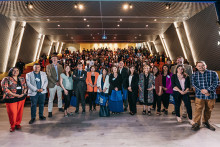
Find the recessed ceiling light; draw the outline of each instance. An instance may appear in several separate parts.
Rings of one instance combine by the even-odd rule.
[[[60,27],[59,23],[57,26]]]
[[[47,19],[47,21],[50,21],[50,19]]]
[[[76,2],[74,5],[74,8],[78,8],[78,6]]]
[[[32,2],[27,2],[26,4],[27,8],[31,10],[31,9],[35,8],[34,7]]]
[[[134,38],[137,39],[137,37]]]
[[[141,34],[138,35],[141,36]]]
[[[116,37],[113,38],[116,39]]]
[[[122,19],[119,20],[122,21]]]
[[[168,9],[171,9],[171,4],[170,3],[166,3],[165,5],[166,7],[164,8]]]
[[[89,35],[94,36],[92,34]]]
[[[87,23],[87,27],[90,27],[89,23],[88,25]]]
[[[118,27],[120,27],[119,23],[117,26]]]
[[[154,21],[157,21],[157,19],[154,19]]]
[[[127,10],[128,8],[128,4],[124,4],[123,7],[123,9]]]
[[[95,37],[92,38],[95,39]]]
[[[129,8],[132,9],[133,8],[132,4],[129,4]]]
[[[148,25],[145,26],[148,27]]]
[[[86,21],[88,19],[84,18],[83,20]]]
[[[81,10],[85,7],[81,4],[79,6],[80,11]]]

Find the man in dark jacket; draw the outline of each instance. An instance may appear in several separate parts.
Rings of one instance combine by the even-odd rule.
[[[76,95],[77,99],[77,104],[75,113],[79,113],[79,99],[81,99],[82,107],[82,113],[85,113],[85,100],[86,84],[87,72],[83,70],[82,69],[82,64],[80,61],[77,65],[77,70],[74,71],[73,76],[73,89]]]
[[[119,74],[121,75],[122,79],[122,88],[124,103],[124,111],[127,111],[128,104],[127,93],[128,85],[126,81],[126,80],[128,77],[128,70],[125,66],[124,68],[124,63],[125,62],[121,61],[119,63]]]

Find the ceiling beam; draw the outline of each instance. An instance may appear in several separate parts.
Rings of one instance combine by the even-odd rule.
[[[216,2],[219,0],[110,0],[113,1],[118,2],[116,1],[125,2],[206,2],[204,3],[211,2]],[[107,0],[73,0],[77,2],[88,1],[100,1],[104,2]],[[74,1],[72,0],[39,0],[42,1]],[[14,1],[40,1],[38,0],[11,0]],[[0,0],[3,1],[12,1],[10,0]]]

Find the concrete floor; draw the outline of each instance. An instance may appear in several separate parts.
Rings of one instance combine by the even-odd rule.
[[[101,118],[98,116],[98,112],[86,112],[86,114],[74,114],[74,116],[67,118],[63,118],[63,113],[59,112],[57,108],[54,108],[53,118],[49,118],[45,121],[41,121],[37,120],[35,124],[29,126],[28,122],[30,119],[30,106],[25,106],[22,124],[22,130],[11,133],[9,131],[9,125],[8,118],[5,107],[2,103],[0,106],[0,146],[3,147],[37,147],[41,146],[54,147],[58,146],[71,147],[89,146],[90,147],[125,147],[144,147],[148,146],[153,147],[159,146],[166,147],[219,147],[220,145],[220,130],[217,126],[215,132],[209,130],[205,128],[203,128],[197,132],[192,131],[186,118],[183,123],[179,124],[176,122],[176,118],[171,113],[173,109],[173,105],[170,105],[169,114],[168,116],[162,115],[157,117],[154,113],[152,116],[144,116],[141,114],[142,110],[142,106],[138,105],[138,114],[134,116],[130,116],[127,112],[119,115],[115,115],[108,118]],[[220,103],[217,103],[213,112],[211,120],[212,124],[220,124]],[[47,116],[47,108],[45,108],[45,116]],[[71,108],[72,112],[75,109]]]

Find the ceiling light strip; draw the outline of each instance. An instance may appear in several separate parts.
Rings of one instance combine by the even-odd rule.
[[[61,54],[62,49],[63,45],[63,41],[61,44],[61,46],[59,50],[59,54]]]
[[[148,41],[147,44],[151,54],[153,55],[151,47]]]
[[[4,58],[3,70],[1,71],[6,72],[8,61],[10,52],[13,39],[14,32],[15,28],[16,21],[12,21],[11,23],[9,35],[7,46],[7,47]]]
[[[40,45],[39,48],[38,55],[36,60],[38,60],[39,59],[42,48],[45,36],[44,34],[41,39]]]
[[[17,60],[20,50],[21,43],[23,38],[24,30],[25,30],[26,22],[22,22],[21,26],[22,28],[20,34],[18,43],[15,55],[15,58],[12,66],[14,67],[17,61]]]
[[[186,21],[183,21],[183,25],[186,33],[186,35],[190,48],[193,58],[193,59],[195,65],[197,61],[197,56],[196,56],[194,47],[192,43],[192,38],[191,40],[189,29],[187,24]]]
[[[60,42],[57,42],[56,51],[57,54],[58,50]]]
[[[174,25],[176,29],[177,35],[181,45],[184,55],[185,59],[187,59],[188,60],[185,47],[183,41],[183,39],[181,35],[180,30],[179,30],[177,22],[174,22]]]
[[[153,41],[153,43],[155,47],[157,54],[159,51],[155,43],[155,41]]]
[[[41,39],[42,34],[39,34],[37,40],[35,51],[35,53],[33,58],[33,62],[37,61],[35,60],[37,56],[38,51]]]
[[[170,51],[166,42],[164,35],[163,34],[161,35],[165,46],[167,50],[167,52],[171,60],[173,60],[172,55],[171,57]]]
[[[169,57],[169,55],[166,47],[164,43],[164,41],[161,35],[159,35],[160,38],[164,49],[167,57]]]
[[[50,45],[49,51],[48,52],[48,56],[49,56],[52,49],[53,44],[53,40]]]

